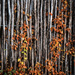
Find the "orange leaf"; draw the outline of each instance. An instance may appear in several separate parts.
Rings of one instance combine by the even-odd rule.
[[[10,32],[10,29],[9,30]]]
[[[65,15],[63,16],[66,18],[69,16]]]
[[[63,23],[63,27],[66,27],[65,23],[64,25]]]
[[[23,66],[23,68],[28,68],[25,66]]]
[[[70,15],[70,12],[68,12],[68,15]]]
[[[64,40],[64,38],[60,38],[63,40]]]
[[[53,42],[50,42],[50,46],[52,43]]]
[[[20,30],[22,30],[22,27],[20,27]]]
[[[16,36],[19,37],[19,35]]]
[[[58,66],[57,64],[56,67]]]
[[[64,0],[61,0],[62,3]]]
[[[25,12],[23,11],[24,16],[25,14]]]
[[[19,40],[18,36],[16,39]]]
[[[50,13],[48,14],[52,15],[54,14]]]
[[[51,32],[53,31],[53,27],[50,28]]]
[[[61,39],[58,39],[59,42],[61,42]]]
[[[62,12],[65,10],[61,9],[61,13]]]
[[[63,31],[59,32],[62,34],[63,34]]]
[[[48,16],[48,12],[47,11],[46,16]]]
[[[58,10],[59,10],[58,6],[57,9]]]
[[[66,46],[68,46],[68,43],[66,43]]]
[[[5,31],[6,30],[9,28],[5,27]]]
[[[14,40],[14,37],[12,37],[12,40]]]
[[[20,75],[22,75],[21,72]]]
[[[1,61],[0,61],[1,64],[3,62]]]
[[[29,20],[30,19],[33,17],[29,16]]]
[[[68,31],[72,29],[68,28],[66,30]]]

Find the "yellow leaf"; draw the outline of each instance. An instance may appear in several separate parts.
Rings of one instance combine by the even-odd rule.
[[[17,12],[15,9],[15,14]]]
[[[27,57],[23,58],[26,60],[27,60]]]
[[[24,63],[25,62],[21,62],[22,66]]]
[[[21,39],[24,40],[24,38]]]
[[[22,75],[21,72],[20,75]]]
[[[20,59],[20,57],[18,60],[19,63]]]
[[[31,46],[30,48],[29,46],[30,50],[32,50]]]
[[[27,20],[30,21],[30,19]]]
[[[27,41],[24,40],[24,42],[28,43],[27,42]]]
[[[65,47],[64,50],[65,52]]]
[[[26,15],[29,16],[29,14]]]
[[[65,1],[65,4],[67,4],[67,1]]]
[[[61,47],[61,44],[59,44],[59,47]]]
[[[34,32],[31,33],[34,34]]]

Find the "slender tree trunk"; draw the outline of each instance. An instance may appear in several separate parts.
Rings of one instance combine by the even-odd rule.
[[[0,33],[1,31],[1,0],[0,2]],[[1,41],[0,43],[0,62],[1,60]],[[1,40],[1,36],[0,37],[0,42]],[[1,71],[1,67],[0,69]],[[1,35],[1,32],[0,34]],[[1,64],[0,63],[0,65],[1,65]]]
[[[44,5],[44,50],[45,56],[45,60],[47,60],[47,43],[46,30],[46,25],[47,27],[46,22],[46,0],[45,0]],[[45,74],[47,74],[47,69],[45,69]],[[47,63],[47,61],[45,64],[46,67]]]
[[[33,59],[31,60],[32,61],[32,70],[34,70],[34,49],[32,48],[32,51],[30,51],[31,54],[30,54],[30,56]],[[32,18],[30,19],[30,38],[32,39]],[[30,16],[32,16],[32,9],[33,9],[33,0],[32,1],[30,6]],[[32,40],[31,41],[32,42]],[[32,47],[32,46],[31,46]],[[31,56],[32,55],[32,56]]]
[[[8,6],[9,12],[8,10],[9,14],[9,18],[8,31],[8,50],[10,53],[9,54],[11,61],[10,59],[10,64],[12,67],[12,61],[11,56],[10,52],[11,53],[10,46],[10,34],[11,28],[10,30],[11,20],[11,11],[10,4],[10,0],[8,0]]]
[[[5,59],[5,50],[4,52],[5,48],[5,0],[3,0],[3,35],[4,41],[3,39],[3,44],[2,57],[2,68],[3,70],[3,66],[5,66],[5,62],[4,63]],[[4,54],[4,58],[3,56]],[[3,65],[3,64],[4,64],[4,65]]]
[[[35,23],[35,38],[36,38],[37,30],[36,32],[37,27],[37,23],[36,14],[36,0],[34,0],[34,11]],[[35,41],[35,57],[37,63],[37,59],[36,48],[36,39]]]
[[[17,20],[16,25],[17,35],[19,35],[19,27],[20,15],[20,7],[19,0],[17,2],[17,9],[18,7],[17,12]],[[16,54],[20,52],[17,50],[15,50],[15,70],[17,67],[17,58],[18,54]],[[18,40],[15,41],[18,43]]]
[[[68,64],[67,53],[65,56],[65,73],[68,74]],[[65,31],[66,27],[64,27],[64,50],[67,51],[66,44],[67,40],[66,42],[66,35],[67,37],[66,33],[66,29]],[[67,18],[65,18],[65,24],[67,27]],[[67,15],[67,12],[65,12],[65,15]],[[67,11],[67,8],[66,9]]]
[[[69,24],[69,28],[72,29],[72,0],[70,0],[70,15]],[[70,55],[70,75],[72,75],[72,55]],[[72,30],[70,30],[71,35],[72,34]],[[72,38],[70,34],[69,37],[70,38]],[[71,48],[71,47],[72,46],[68,47]]]
[[[74,12],[74,16],[73,27],[73,33],[74,35],[73,40],[75,40],[75,10]],[[74,54],[74,75],[75,75],[75,52]],[[75,9],[75,0],[74,2],[74,11]],[[74,50],[75,48],[75,41],[74,43]]]
[[[14,40],[13,42],[12,38],[14,33],[14,0],[12,0],[12,24],[11,28],[12,26],[11,31],[11,44],[13,47],[14,43],[13,45]],[[14,57],[14,49],[13,51],[11,47],[12,53],[12,63],[13,65]],[[11,64],[11,66],[12,66],[12,65]]]
[[[57,16],[57,0],[55,0],[55,19],[56,19]],[[54,39],[56,37],[56,32],[54,31]],[[55,23],[54,27],[56,28],[56,22]],[[57,61],[55,62],[55,65],[57,65]],[[57,71],[57,67],[55,67],[55,70]],[[56,21],[56,20],[55,20]],[[60,65],[60,64],[59,65]],[[60,68],[59,68],[60,69]]]
[[[42,13],[43,7],[43,0],[41,0],[41,7],[40,12],[41,10],[41,16],[40,14],[41,18],[41,56],[42,59],[43,54],[42,55],[43,51],[43,39],[42,41],[43,35],[43,27],[42,29],[43,25],[43,21],[42,20],[43,20],[42,18],[43,16],[42,15],[43,11]],[[43,60],[41,59],[42,61],[42,65],[43,64]],[[42,70],[43,72],[43,67]]]

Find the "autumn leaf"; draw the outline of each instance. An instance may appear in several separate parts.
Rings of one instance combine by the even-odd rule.
[[[21,60],[19,57],[18,62]]]
[[[67,31],[72,30],[70,28],[66,28]]]
[[[59,10],[58,6],[57,9],[58,10]]]
[[[66,15],[63,16],[66,18],[68,18],[68,16]]]
[[[25,62],[21,62],[22,66],[24,63]]]
[[[67,1],[64,1],[65,4],[68,4]]]
[[[25,12],[23,11],[24,16],[25,14]]]
[[[29,21],[30,21],[30,19],[26,19]]]
[[[61,44],[59,44],[59,47],[61,47]]]
[[[25,52],[24,55],[27,55]]]
[[[17,12],[15,9],[15,14]]]
[[[19,35],[16,36],[19,37]]]
[[[65,10],[61,9],[61,13],[62,12]]]
[[[63,27],[66,27],[65,23],[64,25],[63,23]]]
[[[61,42],[61,39],[58,39],[59,42]]]
[[[3,62],[1,61],[0,61],[1,64]]]
[[[48,12],[47,11],[46,16],[48,16]]]
[[[64,38],[61,38],[61,40],[64,40]]]
[[[28,68],[25,66],[23,66],[23,68]]]
[[[22,27],[20,27],[20,30],[22,30]]]
[[[24,60],[27,60],[27,57],[25,57]]]
[[[26,15],[29,16],[29,14]]]
[[[12,39],[13,40],[15,40],[13,36]]]
[[[6,30],[9,28],[5,27],[5,31]]]
[[[50,13],[48,14],[52,15],[54,14]]]
[[[18,75],[23,75],[21,73]]]
[[[66,47],[67,46],[70,44],[66,43]]]
[[[9,30],[10,32],[10,29]]]
[[[53,31],[53,27],[50,28],[51,32]]]
[[[63,34],[63,31],[59,32],[62,34]]]
[[[33,50],[31,49],[33,48],[29,47],[30,50]]]
[[[33,16],[29,16],[29,19],[33,18],[31,17]]]

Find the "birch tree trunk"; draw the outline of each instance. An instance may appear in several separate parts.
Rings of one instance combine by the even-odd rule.
[[[11,54],[10,45],[10,34],[11,28],[10,30],[11,20],[11,11],[10,4],[10,0],[8,0],[8,6],[9,12],[8,10],[9,14],[9,18],[8,31],[8,50],[10,53],[9,52],[10,60],[10,64],[12,67],[12,61],[11,56],[10,52]]]
[[[70,0],[70,15],[69,24],[69,28],[72,29],[72,0]],[[72,55],[70,55],[70,75],[72,75]],[[69,33],[69,38],[72,38],[70,34]],[[71,35],[72,34],[72,30],[70,30]],[[72,46],[68,47],[71,48],[71,47]]]
[[[57,17],[57,0],[55,0],[55,18]],[[54,39],[56,36],[56,32],[54,30]],[[55,24],[54,26],[56,29],[56,20],[55,20]],[[57,65],[57,61],[56,60],[55,65]],[[56,72],[57,71],[57,67],[55,67]],[[60,65],[60,64],[59,63],[59,65]],[[60,69],[60,68],[59,67],[59,69]]]
[[[43,11],[42,13],[43,7],[43,0],[41,0],[41,10],[40,8],[41,16],[40,14],[41,18],[41,56],[42,59],[43,54],[42,55],[43,51],[43,27],[42,29],[43,25],[43,23],[42,19],[43,21],[42,17],[44,17],[42,15]],[[43,64],[43,60],[41,59],[42,61],[42,65]],[[42,70],[43,72],[43,67]]]
[[[0,33],[1,31],[1,0],[0,2]],[[1,41],[0,43],[0,62],[1,60]],[[1,36],[0,37],[0,42],[1,40]],[[1,62],[0,64],[1,66]],[[0,69],[1,71],[1,67]],[[1,35],[1,32],[0,34]]]
[[[14,41],[12,39],[14,32],[14,0],[12,0],[12,14],[11,12],[12,16],[12,24],[11,28],[12,26],[11,31],[11,44],[13,47],[14,44],[13,43]],[[14,49],[13,51],[11,47],[12,53],[12,62],[11,67],[14,62]]]
[[[73,27],[73,31],[74,35],[73,39],[75,40],[75,10],[74,12],[74,16]],[[75,52],[74,54],[74,66],[75,64]],[[75,9],[75,0],[74,2],[74,11]],[[75,75],[75,65],[74,67],[74,75]],[[74,43],[74,49],[75,47],[75,41]]]
[[[65,73],[68,74],[68,64],[67,53],[65,56]],[[66,44],[67,40],[66,42],[66,35],[67,37],[66,33],[66,29],[65,31],[66,27],[64,27],[64,50],[67,51]],[[67,27],[67,18],[65,18],[65,24]],[[67,15],[67,12],[65,12],[65,15]],[[67,11],[67,8],[66,9]]]
[[[3,37],[4,41],[3,39],[3,44],[2,57],[2,70],[4,65],[5,67],[5,62],[4,64],[5,58],[5,50],[4,52],[5,48],[5,0],[3,0]],[[3,56],[4,54],[4,58]]]
[[[22,35],[23,33],[23,28],[21,31],[19,30],[19,26],[23,27],[23,22],[27,22],[26,23],[29,27],[29,29],[27,29],[27,38],[31,38],[31,40],[29,44],[31,45],[32,50],[28,49],[27,56],[27,61],[23,61],[27,64],[28,68],[32,65],[32,70],[35,70],[34,65],[38,62],[45,66],[48,65],[47,62],[44,61],[48,59],[52,61],[52,58],[53,54],[51,53],[51,56],[49,53],[51,52],[50,48],[49,44],[52,40],[52,36],[56,37],[58,34],[60,35],[57,31],[57,34],[54,30],[54,32],[51,32],[50,28],[53,27],[57,28],[57,23],[55,23],[54,26],[52,22],[53,18],[57,18],[57,15],[59,20],[60,16],[60,13],[66,0],[63,2],[62,1],[64,0],[5,0],[0,0],[0,11],[1,9],[0,14],[0,29],[1,31],[1,26],[3,26],[3,27],[2,39],[0,39],[0,61],[3,63],[0,63],[1,67],[1,69],[5,68],[9,66],[12,67],[14,66],[15,70],[17,69],[17,58],[21,57],[21,52],[19,50],[22,45],[22,43],[19,46],[17,43],[18,47],[16,51],[12,50],[11,44],[13,47],[15,41],[16,43],[20,42],[17,40],[13,40],[12,38],[14,34],[14,30],[16,27],[16,35],[19,35],[19,32],[21,32]],[[72,39],[72,36],[68,33],[68,36],[65,30],[67,27],[63,28],[65,29],[60,29],[65,33],[61,36],[64,36],[64,39],[62,47],[57,46],[58,48],[63,49],[65,50],[60,52],[59,53],[59,57],[55,63],[55,65],[58,65],[58,67],[54,66],[55,70],[59,72],[60,72],[60,68],[62,65],[62,71],[65,71],[66,74],[70,74],[68,73],[69,69],[69,65],[70,67],[70,71],[71,75],[72,75],[72,59],[72,55],[69,55],[70,60],[65,52],[68,51],[68,49],[71,49],[71,44],[67,49],[66,45],[66,42],[70,42],[68,41],[67,40],[70,38]],[[72,33],[72,4],[72,0],[69,0],[70,6],[70,15],[69,22],[69,26],[68,26],[71,30],[70,32]],[[62,15],[62,24],[68,25],[68,19],[63,16],[68,14],[68,12],[66,12],[62,11],[61,15]],[[42,67],[42,71],[46,73],[44,74],[46,75],[50,73],[47,73],[47,69],[43,68]],[[65,60],[62,59],[63,55],[65,55]],[[6,38],[8,35],[8,42],[5,41],[7,40]],[[8,28],[7,32],[6,30],[6,25]],[[59,10],[57,12],[57,8],[58,6]],[[29,17],[31,17],[30,21],[29,22]],[[2,4],[1,5],[1,1],[4,3]],[[63,20],[65,20],[65,24],[63,21]],[[21,40],[22,42],[22,37],[21,36]],[[58,39],[59,39],[59,37],[55,38]],[[62,44],[60,41],[59,44]],[[35,39],[33,42],[33,38]],[[27,45],[27,47],[31,47],[29,46]],[[68,11],[69,11],[69,10],[65,9]],[[21,24],[21,25],[18,24],[22,23]],[[67,39],[67,35],[68,37],[68,39]],[[60,62],[63,61],[63,63]],[[48,15],[47,13],[48,10]],[[34,34],[31,33],[33,32]],[[25,59],[25,54],[24,57]],[[74,59],[75,61],[75,56]],[[8,65],[6,64],[9,63]],[[39,70],[41,69],[40,67]],[[6,7],[7,5],[7,9]],[[51,12],[51,16],[50,14]],[[1,20],[2,22],[1,24]],[[8,63],[7,61],[8,59]],[[69,63],[70,61],[70,65]],[[65,66],[65,70],[64,68]],[[75,66],[74,69],[75,70]],[[74,72],[75,75],[75,71]],[[15,24],[17,25],[14,25]]]

